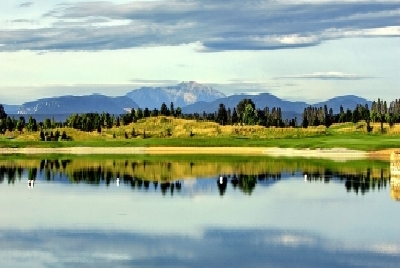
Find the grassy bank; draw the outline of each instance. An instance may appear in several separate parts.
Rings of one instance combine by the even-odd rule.
[[[400,126],[396,125],[392,127],[385,125],[382,133],[379,125],[373,125],[372,133],[367,133],[364,122],[354,124],[350,123],[333,125],[329,129],[322,126],[304,129],[300,128],[266,128],[259,126],[221,126],[212,122],[198,122],[194,120],[172,119],[161,117],[159,118],[150,118],[130,125],[117,128],[105,129],[100,133],[94,132],[83,132],[68,128],[58,129],[60,131],[66,131],[68,135],[72,137],[73,141],[57,141],[47,142],[39,141],[39,133],[8,133],[0,136],[0,147],[7,148],[24,148],[28,147],[41,148],[86,147],[155,147],[159,146],[168,147],[269,147],[294,148],[344,148],[367,151],[371,151],[392,148],[400,148]],[[135,135],[130,134],[134,128]],[[128,138],[124,137],[127,132]]]
[[[137,139],[125,140],[89,141],[72,141],[50,142],[35,141],[13,140],[0,140],[0,147],[7,148],[23,148],[27,147],[40,148],[86,147],[155,147],[159,146],[188,147],[270,147],[293,148],[308,148],[312,149],[319,148],[344,148],[367,151],[384,149],[389,148],[400,148],[400,137],[376,135],[345,134],[347,135],[327,135],[308,138],[288,138],[266,139],[255,138],[249,139],[242,139],[221,137],[209,138],[170,138],[166,139],[162,138]]]

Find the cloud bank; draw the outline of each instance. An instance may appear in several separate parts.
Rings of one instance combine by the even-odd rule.
[[[353,74],[340,72],[314,72],[314,73],[289,76],[277,77],[274,79],[306,79],[327,80],[360,80],[372,78],[375,78],[371,76],[366,76],[357,74]]]
[[[0,51],[17,51],[22,50],[45,51],[58,51],[73,50],[85,51],[108,50],[155,46],[172,46],[193,43],[199,43],[202,51],[251,50],[272,50],[315,46],[327,40],[352,37],[400,36],[399,18],[400,14],[400,1],[314,1],[298,2],[294,1],[250,0],[232,1],[212,0],[183,0],[161,1],[138,1],[119,4],[108,1],[77,2],[60,4],[51,10],[44,11],[36,26],[30,27],[14,25],[11,29],[0,29]],[[20,6],[28,9],[32,2],[25,2]]]

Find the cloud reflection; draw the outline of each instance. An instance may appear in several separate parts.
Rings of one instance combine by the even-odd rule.
[[[163,235],[136,233],[86,231],[82,232],[63,230],[48,231],[44,230],[32,230],[28,232],[5,230],[0,232],[1,237],[0,244],[2,250],[0,256],[3,265],[8,266],[19,265],[28,263],[43,266],[51,265],[64,266],[72,265],[76,267],[88,266],[92,267],[97,266],[139,266],[151,267],[155,266],[226,267],[326,267],[351,267],[356,263],[361,267],[394,267],[400,262],[400,255],[382,253],[378,250],[373,251],[364,249],[350,248],[342,248],[340,242],[329,240],[309,232],[299,231],[289,231],[273,229],[229,229],[211,228],[206,230],[201,238],[184,236],[175,234]],[[398,244],[393,246],[398,249]]]

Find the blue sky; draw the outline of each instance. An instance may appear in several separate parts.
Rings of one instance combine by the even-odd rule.
[[[389,101],[399,98],[400,78],[400,1],[323,1],[317,0],[295,1],[246,1],[195,0],[151,1],[80,1],[76,0],[52,1],[16,1],[7,0],[0,2],[0,103],[17,104],[43,97],[100,93],[113,96],[126,94],[130,90],[144,86],[174,85],[182,81],[194,81],[210,85],[226,94],[269,92],[284,99],[305,101],[312,103],[341,95],[354,94],[373,100],[379,97]]]

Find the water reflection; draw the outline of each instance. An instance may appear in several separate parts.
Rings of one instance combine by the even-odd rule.
[[[142,160],[118,159],[93,160],[89,159],[67,159],[17,160],[5,163],[0,161],[0,184],[6,179],[9,184],[13,184],[24,176],[28,178],[28,187],[33,188],[37,179],[47,181],[78,184],[82,183],[97,186],[104,185],[108,187],[114,185],[118,186],[123,185],[135,190],[145,192],[152,188],[156,191],[160,191],[163,196],[168,195],[181,194],[185,182],[195,180],[198,185],[197,190],[204,191],[213,189],[213,184],[217,186],[219,196],[224,196],[229,189],[238,190],[247,195],[251,195],[257,187],[273,184],[283,179],[304,177],[305,181],[309,183],[342,183],[346,191],[363,195],[371,191],[386,189],[387,185],[390,180],[390,169],[387,163],[379,164],[368,162],[358,163],[355,168],[351,163],[346,165],[342,163],[327,166],[316,161],[307,163],[284,159],[264,159],[240,162],[220,162],[201,160],[171,161],[146,159]],[[391,196],[397,201],[398,184],[393,177],[391,185]],[[194,188],[191,182],[190,187]]]
[[[337,181],[344,182],[345,187],[348,192],[360,193],[363,195],[371,190],[376,190],[386,189],[388,181],[390,180],[390,177],[385,177],[383,168],[381,171],[380,177],[371,177],[371,169],[367,168],[366,174],[334,174],[330,172],[323,174],[304,174],[305,181],[310,182],[319,182],[328,183],[331,181]]]
[[[400,152],[393,152],[391,156],[390,168],[391,180],[390,186],[391,188],[391,196],[394,200],[399,201],[400,201]]]
[[[399,201],[400,201],[400,178],[396,177],[391,179],[391,196],[394,200]]]
[[[0,227],[0,266],[9,267],[31,266],[36,267],[68,266],[79,267],[145,267],[149,266],[236,267],[397,267],[400,260],[400,239],[398,230],[399,204],[389,198],[389,184],[392,196],[399,184],[388,162],[366,161],[340,162],[304,159],[251,158],[215,159],[200,158],[177,159],[150,157],[124,159],[66,158],[61,157],[57,159],[7,158],[0,161],[0,203],[5,204],[2,208]]]
[[[399,255],[386,249],[383,245],[368,245],[360,249],[334,247],[330,239],[309,232],[299,231],[284,231],[277,229],[257,229],[247,230],[208,228],[200,238],[173,234],[164,236],[140,233],[112,232],[94,232],[89,230],[78,232],[59,230],[46,231],[38,230],[32,233],[16,231],[0,232],[1,237],[0,244],[2,251],[0,255],[4,265],[8,267],[19,267],[28,260],[31,267],[65,266],[82,267],[396,267],[400,261]]]

